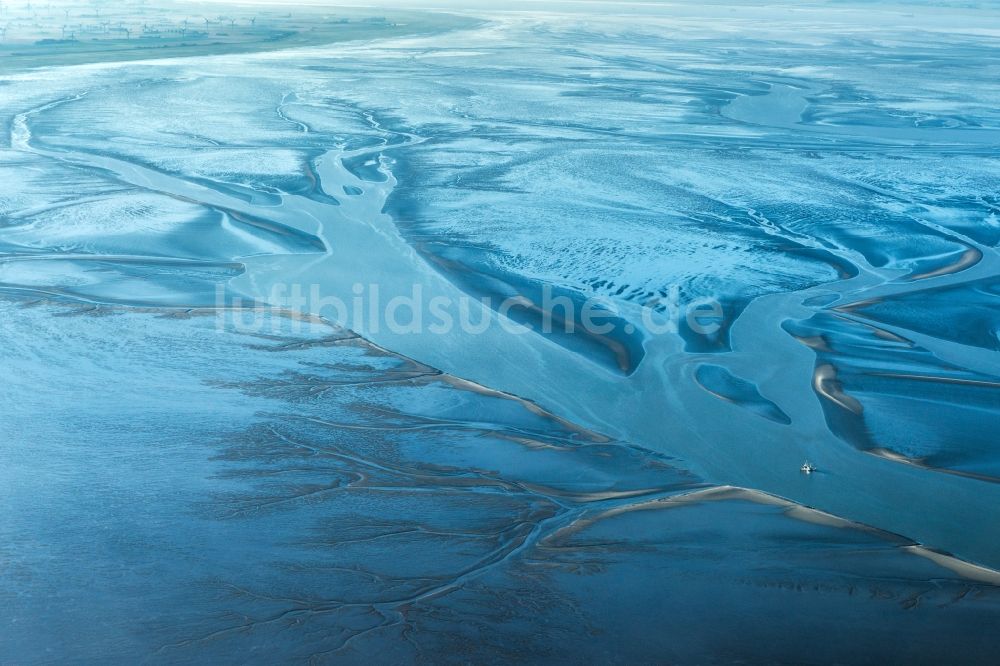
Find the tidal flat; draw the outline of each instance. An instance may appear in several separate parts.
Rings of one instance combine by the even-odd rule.
[[[992,664],[1000,648],[1000,254],[1000,11],[985,4],[808,2],[784,5],[575,2],[488,4],[401,2],[399,8],[153,2],[2,4],[0,21],[0,295],[0,663],[573,663]],[[608,326],[599,332],[586,327],[588,311]],[[403,310],[403,326],[380,317]]]

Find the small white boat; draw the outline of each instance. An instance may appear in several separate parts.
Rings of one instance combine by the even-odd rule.
[[[806,474],[810,474],[815,471],[816,471],[816,467],[814,467],[808,460],[801,466],[800,470]]]

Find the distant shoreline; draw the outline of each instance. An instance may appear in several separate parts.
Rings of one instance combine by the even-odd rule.
[[[0,73],[7,74],[50,67],[191,57],[258,53],[310,46],[432,34],[473,27],[481,22],[477,19],[444,12],[416,11],[379,12],[380,21],[373,21],[369,12],[361,13],[360,8],[337,8],[336,20],[317,11],[318,7],[310,7],[265,23],[260,28],[248,29],[244,23],[239,34],[225,32],[229,25],[217,24],[214,32],[193,30],[185,35],[175,30],[162,37],[159,32],[128,38],[102,38],[66,39],[42,37],[32,42],[0,42]]]

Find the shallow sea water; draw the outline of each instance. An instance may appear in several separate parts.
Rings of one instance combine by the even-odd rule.
[[[422,17],[411,33],[259,53],[226,54],[77,65],[42,43],[45,68],[0,70],[0,295],[0,663],[542,662],[663,663],[992,663],[1000,614],[1000,451],[1000,306],[1000,133],[996,10],[987,7],[814,4],[785,7],[569,4]],[[622,328],[609,335],[510,333],[504,313],[478,306],[487,331],[401,332],[321,304],[352,297],[356,285],[378,286],[384,302],[420,286],[426,296],[539,299],[549,289],[578,305],[596,297]],[[723,315],[717,332],[652,330],[671,297],[718,299]],[[316,286],[319,301],[295,304],[288,285]],[[547,313],[528,307],[516,319],[530,326]]]

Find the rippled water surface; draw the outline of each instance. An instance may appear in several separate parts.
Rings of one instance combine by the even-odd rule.
[[[426,10],[231,9],[157,3],[100,8],[4,8],[0,62],[0,507],[0,663],[568,662],[635,663],[994,663],[1000,614],[1000,12],[986,3],[722,5],[568,3]],[[468,301],[482,330],[386,327],[366,312],[330,306],[376,290],[383,304],[418,291],[414,322]],[[613,331],[546,330],[548,293],[575,307],[597,301]],[[689,317],[664,328],[675,304],[717,303],[711,331]]]

